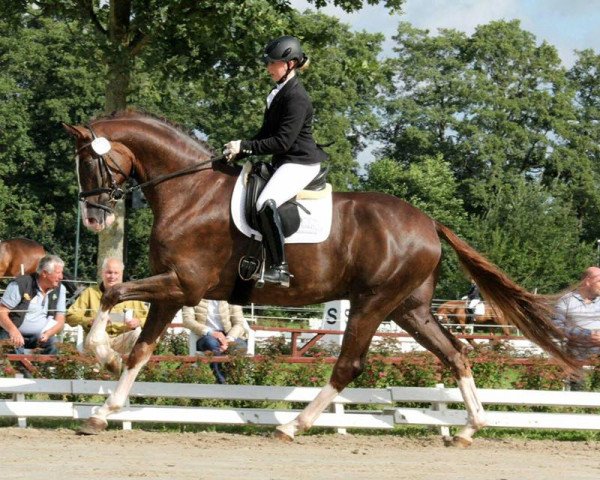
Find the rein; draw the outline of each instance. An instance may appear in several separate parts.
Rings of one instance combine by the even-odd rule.
[[[221,161],[225,159],[225,155],[219,155],[221,156],[212,157],[209,159],[177,171],[167,174],[162,175],[148,181],[126,188],[124,192],[126,194],[130,193],[148,186],[154,186],[164,181],[181,176],[193,173],[197,171],[202,167],[208,164]]]
[[[128,177],[123,170],[112,158],[109,153],[103,154],[99,154],[94,151],[93,158],[98,160],[100,169],[104,168],[110,179],[111,187],[100,187],[79,193],[79,200],[84,202],[92,206],[106,211],[112,213],[113,209],[107,206],[86,200],[89,197],[105,193],[109,194],[110,200],[119,200],[135,191],[145,187],[154,186],[167,180],[197,172],[205,166],[225,159],[225,155],[215,156],[201,162],[171,173],[162,175],[142,183],[124,188],[122,188],[117,184],[113,175],[113,169],[119,172],[126,180]],[[89,124],[87,127],[92,134],[92,138],[96,140],[97,136]],[[91,145],[91,142],[84,145],[77,150],[77,156],[82,150]],[[111,161],[113,168],[112,169],[105,157],[108,157]]]

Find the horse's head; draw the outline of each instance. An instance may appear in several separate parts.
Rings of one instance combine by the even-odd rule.
[[[75,126],[63,124],[64,129],[76,139],[76,168],[79,185],[79,198],[82,205],[82,220],[85,227],[97,233],[112,225],[115,219],[114,209],[116,202],[124,197],[124,191],[121,187],[130,175],[133,169],[133,153],[123,144],[112,140],[106,136],[102,136],[99,128],[91,126]]]

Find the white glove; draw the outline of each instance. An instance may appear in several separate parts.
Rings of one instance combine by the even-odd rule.
[[[223,154],[228,161],[232,161],[240,152],[241,140],[234,140],[236,141],[231,141],[224,145]]]

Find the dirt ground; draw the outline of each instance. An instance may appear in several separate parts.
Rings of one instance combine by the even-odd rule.
[[[284,479],[302,480],[357,479],[411,479],[552,480],[556,479],[595,480],[600,479],[600,442],[574,442],[478,439],[469,449],[451,449],[443,447],[436,437],[409,439],[393,436],[335,435],[301,436],[293,443],[283,443],[268,436],[219,433],[181,433],[111,430],[95,437],[77,436],[69,429],[0,428],[0,475],[2,479],[116,480],[137,478],[160,479],[232,479],[255,480]]]

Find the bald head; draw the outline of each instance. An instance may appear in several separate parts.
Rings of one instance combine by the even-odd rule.
[[[588,267],[584,272],[582,276],[581,283],[579,289],[580,294],[587,299],[592,300],[600,295],[600,267]]]
[[[124,264],[120,259],[109,257],[104,260],[102,266],[102,281],[105,288],[109,288],[117,284],[122,283],[123,279]]]

